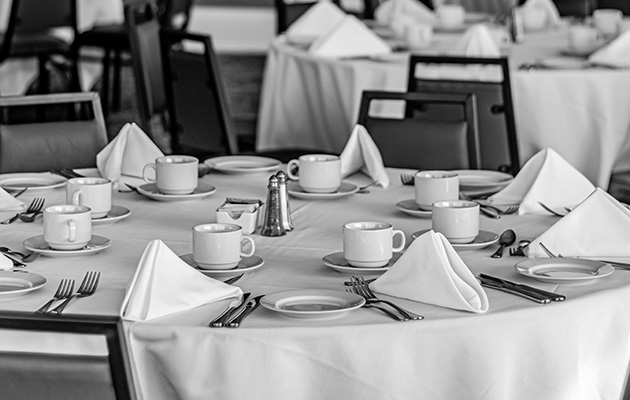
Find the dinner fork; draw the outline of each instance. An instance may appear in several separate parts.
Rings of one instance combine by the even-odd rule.
[[[100,272],[94,271],[88,271],[84,277],[82,282],[79,288],[76,293],[67,298],[64,302],[54,309],[49,312],[52,314],[61,314],[61,313],[67,305],[73,298],[88,297],[94,294],[98,286],[99,281],[100,277]]]
[[[37,310],[36,309],[36,313],[44,313],[48,312],[49,307],[57,300],[61,300],[66,299],[72,294],[74,287],[74,279],[62,279],[59,284],[57,290],[53,296],[53,298]]]
[[[20,220],[24,222],[32,222],[35,220],[36,216],[40,214],[45,202],[45,198],[35,197],[32,201],[25,212],[19,214]]]
[[[355,282],[355,285],[353,287],[360,291],[360,293],[356,293],[362,295],[366,300],[366,302],[375,303],[381,303],[386,304],[397,310],[403,317],[413,320],[420,320],[425,318],[420,315],[416,314],[404,309],[396,304],[390,301],[377,298],[376,296],[369,287],[368,283],[361,277],[351,276],[350,280]]]
[[[377,309],[381,311],[393,319],[402,322],[408,321],[409,319],[397,314],[396,314],[385,308],[369,302],[366,301],[363,306],[363,307],[368,308],[373,308]],[[356,291],[353,286],[352,290],[351,288],[346,289],[347,292],[350,293],[356,294],[362,297],[364,297],[359,293]]]
[[[556,216],[562,217],[566,215],[559,212],[546,205],[546,204],[540,201],[538,201],[538,204],[544,209],[548,212]],[[567,210],[566,206],[565,209],[566,210]],[[570,211],[569,209],[567,212]]]
[[[403,185],[405,185],[414,186],[415,182],[414,183],[415,178],[415,174],[409,173],[401,173],[400,178]]]

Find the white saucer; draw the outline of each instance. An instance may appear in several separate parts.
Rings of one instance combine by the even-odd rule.
[[[520,262],[515,265],[515,268],[518,273],[543,282],[560,284],[571,283],[585,283],[611,275],[615,271],[611,265],[604,262],[591,260],[564,257],[560,258],[532,259]]]
[[[167,202],[174,201],[180,201],[200,199],[208,196],[212,194],[216,191],[215,187],[207,183],[199,182],[197,188],[191,194],[179,195],[171,195],[160,193],[154,183],[141,185],[137,188],[139,193],[154,200]]]
[[[279,169],[282,165],[281,161],[272,158],[256,156],[224,156],[220,157],[216,157],[205,160],[203,163],[220,172],[237,174],[244,173],[253,173],[264,172]]]
[[[26,239],[23,243],[24,247],[28,250],[41,253],[41,255],[54,258],[59,257],[68,257],[95,254],[104,250],[111,246],[111,240],[102,236],[92,235],[92,238],[85,247],[75,250],[58,250],[50,248],[44,240],[43,235],[39,235]]]
[[[126,218],[131,214],[130,210],[122,206],[112,205],[111,209],[106,216],[102,218],[92,219],[92,226],[114,223]]]
[[[0,300],[9,299],[21,296],[27,293],[43,287],[47,282],[46,278],[40,275],[24,271],[0,271]]]
[[[433,212],[421,209],[419,205],[415,202],[415,198],[401,201],[396,204],[396,208],[405,213],[416,217],[425,218],[431,218]]]
[[[273,293],[266,295],[261,298],[260,304],[266,308],[272,311],[278,312],[285,316],[293,318],[318,320],[338,318],[344,315],[349,311],[359,308],[365,304],[365,299],[357,294],[340,291],[330,290],[306,289],[308,290],[292,290]]]
[[[257,256],[246,257],[242,258],[238,265],[232,269],[220,270],[211,270],[199,268],[192,255],[194,254],[191,253],[180,256],[183,261],[197,270],[208,276],[215,277],[227,277],[254,271],[263,266],[264,261],[261,257]]]
[[[490,195],[499,191],[509,184],[514,178],[512,175],[503,172],[488,170],[455,170],[451,172],[458,173],[460,189],[461,191],[470,196]]]
[[[484,248],[497,242],[499,238],[498,234],[488,231],[480,230],[478,236],[470,243],[450,243],[454,249],[469,250],[475,250]],[[431,229],[425,229],[412,233],[412,239],[416,240],[415,239],[425,233]]]
[[[313,193],[305,192],[299,184],[298,182],[287,182],[287,190],[290,195],[297,198],[302,199],[316,200],[317,199],[334,199],[349,196],[355,194],[359,190],[359,186],[350,182],[342,181],[340,186],[337,191],[330,193]]]
[[[390,269],[393,264],[399,259],[402,253],[393,253],[393,256],[385,266],[373,268],[365,267],[354,267],[349,264],[343,255],[343,252],[336,252],[321,258],[325,265],[339,272],[351,274],[369,275],[370,274],[379,274],[385,272]]]
[[[41,190],[47,190],[57,188],[65,185],[67,179],[61,176],[51,173],[45,172],[43,173],[16,173],[0,174],[0,187],[8,189],[18,190],[27,187],[29,192]]]

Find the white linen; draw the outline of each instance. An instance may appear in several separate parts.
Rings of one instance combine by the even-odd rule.
[[[451,53],[455,55],[470,57],[482,57],[495,58],[501,55],[498,45],[488,27],[483,24],[476,24],[469,28],[468,28],[459,41],[455,45]]]
[[[17,199],[7,192],[2,188],[0,188],[0,211],[20,211],[24,208],[24,204],[21,200]]]
[[[520,7],[524,9],[529,8],[537,8],[542,9],[545,13],[547,20],[548,25],[554,25],[556,26],[560,24],[561,18],[558,9],[554,3],[550,0],[527,0],[525,4]]]
[[[343,21],[346,15],[344,11],[340,9],[337,5],[327,0],[323,0],[312,6],[302,15],[289,26],[285,34],[289,40],[298,41],[308,40],[312,41],[330,31]]]
[[[330,31],[316,39],[309,48],[309,53],[317,56],[335,58],[348,58],[370,56],[391,53],[391,47],[371,30],[361,21],[353,15],[347,15],[342,22],[338,24]]]
[[[128,287],[121,309],[121,315],[124,319],[134,321],[145,321],[184,311],[206,304],[230,298],[241,298],[243,293],[240,288],[228,285],[207,276],[191,267],[179,257],[159,239],[149,243],[144,252],[134,275]]]
[[[488,202],[498,204],[520,204],[519,215],[540,212],[548,212],[541,206],[540,202],[551,208],[569,206],[573,206],[583,201],[596,187],[581,173],[571,165],[552,149],[543,149],[527,162],[511,183],[499,192],[489,197]]]
[[[164,156],[163,152],[156,145],[136,123],[127,123],[121,129],[115,138],[104,148],[97,155],[97,168],[102,176],[114,182],[115,188],[117,188],[119,183],[128,183],[136,185],[145,183],[142,172],[145,165],[155,162],[156,158]]]
[[[340,156],[341,162],[341,173],[344,178],[358,171],[361,171],[373,179],[380,186],[385,187],[389,187],[389,178],[384,166],[380,151],[376,145],[365,127],[358,124],[354,128],[349,140]]]
[[[591,63],[621,68],[626,67],[630,67],[630,30],[628,30],[612,41],[612,42],[591,54],[588,59]]]
[[[447,240],[441,233],[430,230],[414,240],[406,251],[387,272],[370,285],[377,292],[421,302],[476,313],[485,313],[489,307],[487,295],[477,280]]]
[[[395,23],[396,19],[402,16],[411,18],[417,22],[424,22],[432,24],[436,24],[436,17],[433,11],[417,0],[388,0],[381,3],[374,11],[374,19],[379,23],[389,25]]]
[[[603,190],[598,188],[591,193],[584,201],[541,235],[530,243],[528,257],[548,257],[539,244],[541,242],[551,251],[555,254],[561,254],[566,257],[581,256],[596,258],[615,257],[630,257],[630,210]]]

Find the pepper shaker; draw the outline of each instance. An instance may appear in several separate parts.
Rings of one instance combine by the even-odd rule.
[[[283,171],[278,171],[275,176],[278,178],[280,200],[280,204],[282,221],[282,225],[285,231],[289,232],[294,229],[291,218],[291,213],[289,203],[287,187],[287,174]]]
[[[282,224],[282,212],[280,202],[280,191],[278,179],[274,174],[269,179],[265,215],[261,232],[261,236],[281,236],[287,234]]]

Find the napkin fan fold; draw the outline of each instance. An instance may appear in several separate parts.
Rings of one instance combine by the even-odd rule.
[[[309,48],[309,53],[322,57],[337,58],[351,58],[372,56],[374,55],[391,53],[391,47],[371,30],[361,21],[353,15],[347,15],[342,22],[336,25],[332,30],[316,39]]]
[[[561,17],[558,9],[556,5],[550,0],[527,0],[526,3],[521,6],[521,9],[532,8],[537,8],[542,9],[545,13],[547,19],[547,23],[551,25],[556,26],[561,22]]]
[[[362,125],[356,125],[345,147],[340,156],[341,162],[341,173],[344,178],[358,171],[361,171],[373,179],[380,186],[385,187],[389,187],[389,177],[386,172],[380,152],[366,128]]]
[[[591,63],[605,65],[619,68],[630,67],[630,30],[628,30],[607,45],[596,51],[588,59]]]
[[[498,57],[501,55],[498,45],[488,27],[482,24],[476,24],[467,29],[463,35],[455,44],[451,52],[454,55],[470,57],[487,57],[491,58]]]
[[[485,313],[489,307],[487,295],[472,273],[464,263],[448,241],[442,234],[430,230],[414,240],[407,250],[391,268],[370,286],[376,291],[388,295],[439,306],[476,313]]]
[[[290,25],[286,32],[286,36],[291,40],[300,41],[307,39],[311,41],[321,36],[330,31],[344,20],[346,13],[333,3],[327,0],[322,0],[313,5],[309,9]]]
[[[423,4],[416,0],[387,0],[379,5],[374,12],[374,19],[379,23],[387,25],[391,24],[398,16],[405,16],[413,18],[417,22],[423,22],[435,25],[436,21],[435,13]]]

